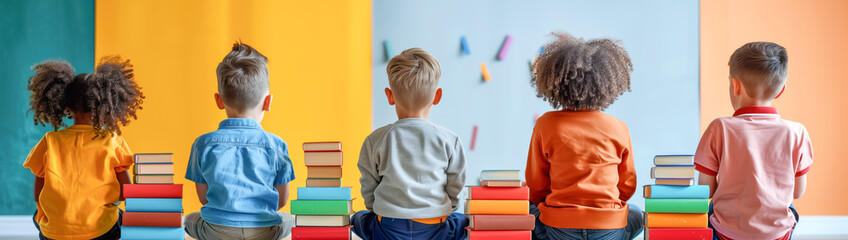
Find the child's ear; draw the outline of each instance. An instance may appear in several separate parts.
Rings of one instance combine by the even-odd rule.
[[[388,103],[391,105],[395,105],[395,100],[394,100],[392,91],[388,88],[385,88],[385,93],[387,97]]]
[[[264,99],[262,109],[264,111],[270,111],[270,108],[272,101],[273,96],[270,93],[268,96],[267,94],[265,98]]]
[[[784,92],[786,87],[785,83],[778,95],[773,98],[776,99],[780,97]]]
[[[742,85],[740,80],[736,78],[732,78],[731,81],[732,86],[733,88],[733,92],[732,92],[734,96],[740,96],[743,90],[744,86]]]
[[[215,93],[214,96],[216,103],[218,108],[222,110],[225,109],[225,106],[221,97],[219,93]]]
[[[437,105],[440,101],[442,96],[442,89],[440,88],[439,87],[436,91],[433,102],[433,105]]]

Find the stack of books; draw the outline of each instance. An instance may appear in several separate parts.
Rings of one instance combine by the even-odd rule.
[[[342,154],[340,142],[312,142],[303,144],[304,156],[304,161],[307,167],[307,187],[298,187],[297,192],[298,200],[291,200],[291,212],[295,217],[295,226],[292,230],[292,239],[350,239],[350,215],[353,211],[352,204],[351,187],[340,187],[340,179],[342,175]]]
[[[123,215],[121,233],[122,239],[184,239],[184,231],[182,227],[182,184],[173,184],[173,162],[170,153],[160,153],[156,154],[136,154],[134,171],[136,178],[134,184],[127,184],[123,186],[123,194],[126,199],[126,211]],[[157,182],[168,182],[168,184],[151,184],[144,182],[139,182],[139,179],[145,180],[145,176],[155,176],[160,179],[164,176],[171,176],[169,180],[161,179]]]
[[[335,142],[308,142],[303,144],[304,156],[304,161],[307,168],[307,174],[306,187],[341,187],[342,170],[343,156],[341,142]]]
[[[709,186],[703,185],[694,185],[695,166],[692,155],[659,155],[654,158],[655,167],[653,167],[651,177],[656,179],[656,185],[644,185],[645,209],[644,220],[646,229],[645,234],[645,239],[657,240],[672,239],[684,240],[689,239],[694,240],[699,239],[712,240],[712,230],[708,228]]]
[[[496,239],[531,239],[531,232],[534,228],[535,222],[535,217],[529,214],[529,190],[520,179],[519,170],[483,170],[481,176],[481,186],[474,186],[468,187],[468,199],[465,207],[465,212],[470,220],[468,228],[469,240]]]

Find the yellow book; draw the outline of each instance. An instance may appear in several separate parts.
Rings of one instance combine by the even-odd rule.
[[[529,214],[529,201],[525,200],[472,200],[468,199],[466,203],[465,214],[485,214],[508,215],[524,215]]]
[[[645,227],[650,228],[708,228],[708,217],[707,213],[644,213],[644,217]]]

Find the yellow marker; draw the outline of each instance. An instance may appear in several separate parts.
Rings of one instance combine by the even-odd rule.
[[[481,63],[481,72],[484,80],[488,82],[489,81],[491,81],[491,77],[488,70],[486,65],[485,63]]]

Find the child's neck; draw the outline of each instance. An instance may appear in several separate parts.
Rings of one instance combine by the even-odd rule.
[[[740,99],[739,105],[733,110],[737,110],[746,107],[771,107],[771,106],[773,99],[767,100],[756,99],[750,98],[742,98],[744,99]]]
[[[429,116],[431,108],[430,106],[417,110],[409,110],[399,107],[401,106],[396,106],[396,111],[398,118],[399,119],[412,118],[416,118],[427,119]]]
[[[230,118],[243,118],[252,119],[258,122],[262,121],[264,117],[264,111],[258,111],[260,112],[253,111],[249,111],[245,113],[240,113],[232,111],[228,108],[226,109],[225,109],[227,117]]]
[[[91,114],[92,113],[84,113],[71,111],[71,113],[73,117],[73,124],[76,125],[92,125]]]

